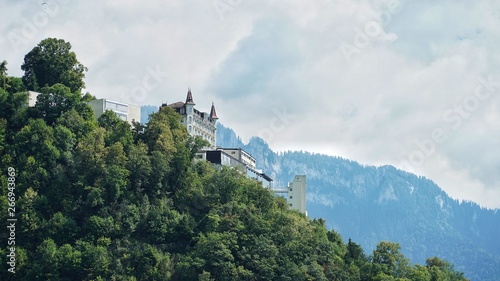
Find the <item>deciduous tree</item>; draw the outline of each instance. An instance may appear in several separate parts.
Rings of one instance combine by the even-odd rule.
[[[84,79],[87,68],[78,61],[75,54],[71,49],[71,44],[61,39],[52,38],[48,38],[43,40],[26,55],[21,69],[25,72],[22,79],[29,90],[37,91],[41,88],[54,85],[60,83],[68,87],[71,92],[80,92],[85,86]]]

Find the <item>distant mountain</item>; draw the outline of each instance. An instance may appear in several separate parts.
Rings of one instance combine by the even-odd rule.
[[[500,280],[500,211],[481,208],[478,204],[467,202],[459,202],[450,198],[442,189],[429,179],[399,170],[391,166],[376,167],[362,165],[352,160],[306,152],[294,152],[274,153],[261,138],[252,138],[248,144],[244,144],[234,131],[219,124],[217,130],[218,145],[228,147],[240,147],[252,154],[257,159],[257,166],[275,179],[274,187],[284,186],[297,174],[307,174],[307,207],[310,218],[325,218],[328,226],[340,232],[344,239],[351,238],[362,245],[369,255],[379,241],[386,240],[400,243],[403,253],[415,263],[424,264],[427,257],[439,256],[455,264],[457,270],[465,272],[466,276],[472,280]]]
[[[141,124],[143,124],[147,123],[149,119],[149,115],[159,110],[159,108],[158,106],[148,105],[144,105],[146,106],[141,106]]]

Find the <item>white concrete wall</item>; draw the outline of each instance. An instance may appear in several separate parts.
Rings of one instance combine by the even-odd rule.
[[[108,100],[103,98],[88,102],[89,106],[93,109],[96,119],[97,119],[107,110],[113,110],[123,121],[123,119],[132,125],[133,120],[140,122],[141,118],[141,110],[139,106],[125,104],[125,103]],[[106,105],[108,103],[109,107]],[[119,109],[116,108],[119,107]]]
[[[295,175],[293,182],[289,185],[288,201],[291,205],[291,208],[296,210],[307,215],[306,206],[306,175]]]
[[[104,113],[104,109],[105,99],[95,99],[97,100],[93,100],[87,103],[92,109],[94,112],[94,113],[96,120]]]
[[[29,91],[28,98],[28,106],[30,107],[34,107],[36,103],[37,99],[37,97],[40,93],[39,92]]]
[[[132,121],[140,122],[141,120],[141,108],[138,106],[133,105],[129,105],[128,108],[128,113],[127,120],[131,125],[132,123]]]

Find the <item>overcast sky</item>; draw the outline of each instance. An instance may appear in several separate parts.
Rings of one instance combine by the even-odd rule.
[[[366,164],[380,165],[389,164],[432,179],[454,198],[474,201],[488,208],[500,208],[500,29],[500,2],[495,0],[465,1],[442,1],[270,0],[212,0],[206,1],[176,0],[110,0],[106,1],[32,0],[2,1],[1,17],[0,60],[8,60],[9,75],[22,76],[21,65],[25,55],[44,38],[57,37],[70,42],[80,62],[89,68],[86,74],[86,90],[99,98],[104,97],[139,105],[157,105],[185,100],[187,88],[191,87],[196,108],[209,112],[211,101],[215,103],[220,122],[232,128],[246,141],[252,136],[263,137],[275,151],[302,150],[340,156]]]

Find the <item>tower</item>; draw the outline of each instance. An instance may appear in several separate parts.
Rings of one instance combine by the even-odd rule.
[[[213,101],[212,104],[210,114],[210,118],[216,122],[218,119],[215,108]]]
[[[191,90],[192,89],[188,88],[188,94],[187,92],[186,102],[184,103],[186,112],[186,118],[188,133],[191,135],[193,132],[193,119],[194,109],[195,103],[194,103],[192,95]]]
[[[296,210],[307,215],[306,204],[306,175],[295,175],[293,182],[289,185],[288,190],[289,200],[291,208]]]

